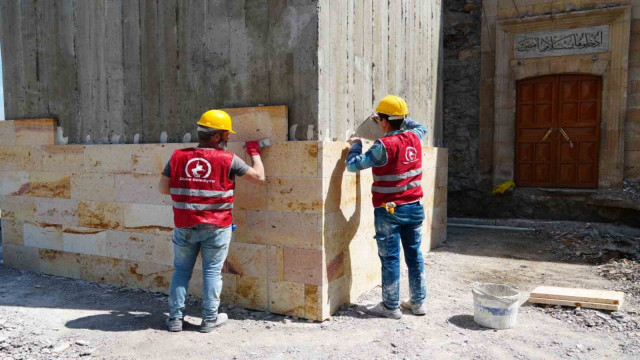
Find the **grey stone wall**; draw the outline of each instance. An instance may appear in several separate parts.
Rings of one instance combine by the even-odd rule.
[[[6,119],[56,117],[70,143],[83,143],[88,139],[99,142],[132,142],[135,134],[141,134],[141,142],[158,142],[162,131],[168,132],[168,141],[181,141],[184,134],[194,130],[194,122],[202,112],[212,108],[288,104],[291,124],[298,124],[297,139],[306,139],[310,125],[317,126],[318,68],[317,57],[318,29],[316,0],[0,0],[0,41],[2,46]]]
[[[491,184],[480,175],[479,152],[479,113],[480,103],[479,99],[480,89],[480,45],[482,0],[445,0],[443,12],[444,52],[444,113],[443,124],[445,145],[449,150],[449,212],[451,216],[460,215],[460,207],[469,207],[469,199],[465,195],[480,189],[487,189]]]
[[[346,139],[372,111],[380,100],[387,94],[401,95],[407,100],[412,118],[429,127],[428,145],[440,145],[442,140],[441,113],[441,44],[441,0],[321,0],[319,8],[319,47],[318,52],[319,76],[319,137],[323,139]]]

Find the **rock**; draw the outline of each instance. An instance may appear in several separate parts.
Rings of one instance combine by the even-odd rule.
[[[52,351],[52,352],[56,353],[60,353],[65,351],[66,350],[70,347],[70,344],[68,343],[61,343],[53,348]]]
[[[289,324],[293,321],[290,319],[285,318],[284,320],[283,318],[283,323],[285,324]]]
[[[88,346],[90,343],[88,341],[84,340],[78,340],[74,343],[77,345],[82,346]]]
[[[393,343],[390,343],[391,346],[395,348],[396,346],[397,348],[397,344],[396,344],[392,342]]]
[[[87,349],[82,351],[78,354],[81,356],[88,356],[94,353],[96,349]]]

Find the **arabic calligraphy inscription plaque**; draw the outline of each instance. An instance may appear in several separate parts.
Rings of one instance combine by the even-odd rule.
[[[520,59],[542,57],[584,54],[597,53],[608,51],[609,45],[609,37],[610,29],[608,25],[599,26],[575,29],[547,31],[515,35],[515,58]]]

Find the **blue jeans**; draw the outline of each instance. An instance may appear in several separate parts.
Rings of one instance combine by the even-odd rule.
[[[374,210],[376,237],[378,252],[382,266],[382,296],[385,306],[390,309],[397,309],[400,305],[400,242],[404,251],[405,259],[408,269],[410,294],[412,304],[422,304],[426,298],[426,279],[423,256],[420,248],[421,244],[421,226],[425,216],[423,207],[420,202],[397,206],[393,215],[380,206]]]
[[[201,224],[188,228],[175,228],[173,233],[174,255],[174,264],[175,270],[172,277],[169,296],[170,318],[182,318],[185,305],[185,299],[195,263],[199,252],[202,251],[202,270],[203,274],[202,303],[202,318],[206,320],[212,320],[216,318],[220,300],[220,295],[222,288],[222,279],[221,270],[227,256],[232,232],[231,226],[222,228],[205,224]]]

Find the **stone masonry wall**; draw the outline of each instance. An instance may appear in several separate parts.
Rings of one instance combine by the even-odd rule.
[[[170,197],[158,194],[156,187],[161,171],[173,151],[193,144],[90,145],[54,145],[55,120],[50,119],[0,121],[0,201],[4,262],[6,266],[68,277],[166,292],[170,283],[173,259],[171,238],[173,219]],[[286,107],[231,109],[234,121],[254,130],[251,138],[271,137],[273,145],[262,153],[268,180],[262,185],[254,185],[241,178],[237,179],[234,221],[237,226],[223,272],[223,301],[248,308],[318,320],[326,319],[341,305],[379,283],[380,269],[374,240],[373,219],[369,190],[372,181],[370,172],[355,174],[345,172],[344,167],[348,145],[343,142],[286,142]],[[424,148],[424,184],[427,219],[423,228],[425,252],[446,238],[446,150],[434,148]],[[198,260],[189,293],[197,295],[201,292],[201,264]],[[250,137],[236,136],[229,145],[229,150],[248,160],[241,144]]]

